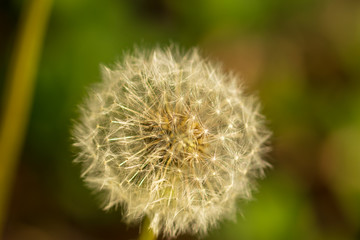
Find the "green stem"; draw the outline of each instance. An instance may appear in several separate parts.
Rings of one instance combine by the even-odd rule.
[[[156,237],[152,230],[150,228],[150,221],[148,217],[145,217],[143,221],[143,226],[142,224],[139,240],[156,240]]]
[[[0,236],[3,236],[3,228],[5,223],[7,208],[15,171],[17,166],[17,160],[19,156],[24,138],[30,110],[37,67],[45,31],[51,8],[52,0],[30,0],[24,7],[20,21],[19,30],[14,47],[14,51],[10,62],[6,85],[4,91],[2,118],[0,122],[0,145],[1,163],[0,170]]]

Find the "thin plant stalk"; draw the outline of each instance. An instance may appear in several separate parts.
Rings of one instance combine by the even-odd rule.
[[[52,0],[29,0],[23,9],[18,32],[11,61],[9,67],[2,106],[2,118],[0,122],[0,152],[1,156],[0,165],[0,236],[3,236],[3,228],[6,221],[7,208],[18,160],[24,139],[32,101],[35,79],[44,36],[51,9]]]
[[[156,237],[152,230],[149,228],[150,224],[150,221],[148,217],[145,217],[143,221],[143,226],[142,224],[139,240],[156,240]]]

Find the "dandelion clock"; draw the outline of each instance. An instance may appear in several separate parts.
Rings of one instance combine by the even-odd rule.
[[[138,49],[131,54],[125,55],[122,61],[111,67],[102,66],[102,81],[93,87],[86,100],[81,106],[81,116],[75,125],[73,133],[75,144],[79,151],[76,161],[81,162],[83,178],[90,188],[104,195],[104,210],[121,205],[124,210],[124,220],[128,223],[140,222],[146,215],[150,222],[149,227],[155,235],[174,237],[182,233],[197,234],[204,234],[222,219],[234,217],[237,200],[251,198],[251,191],[255,179],[262,176],[264,168],[269,165],[263,160],[264,153],[268,150],[267,143],[270,134],[264,125],[264,119],[259,110],[259,105],[255,98],[246,95],[240,87],[240,80],[234,75],[224,73],[219,65],[202,58],[196,49],[184,53],[176,47],[143,51]]]

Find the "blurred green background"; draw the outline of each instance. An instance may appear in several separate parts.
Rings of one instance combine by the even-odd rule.
[[[127,226],[121,222],[121,209],[104,212],[98,207],[101,200],[84,186],[80,178],[80,166],[72,163],[75,155],[70,134],[71,127],[78,114],[77,106],[83,99],[89,86],[100,79],[99,64],[111,64],[121,57],[122,53],[132,49],[135,44],[147,47],[175,42],[186,48],[198,45],[206,57],[223,62],[224,69],[239,73],[248,88],[248,92],[258,94],[262,102],[263,111],[274,134],[272,140],[273,151],[267,157],[273,168],[267,170],[267,177],[259,181],[253,202],[239,203],[240,209],[236,222],[224,221],[204,239],[232,239],[256,240],[271,239],[360,239],[360,1],[352,0],[184,0],[180,1],[164,0],[111,0],[97,1],[75,0],[55,0],[48,25],[37,75],[35,94],[25,142],[22,150],[11,197],[4,235],[5,239],[15,240],[22,239],[137,239],[140,226]],[[23,1],[1,0],[0,8],[0,89],[3,94],[4,81],[13,49]],[[196,239],[190,236],[182,236],[178,239]]]

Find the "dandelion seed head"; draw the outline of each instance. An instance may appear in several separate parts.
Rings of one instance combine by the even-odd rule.
[[[80,149],[77,159],[83,166],[82,176],[92,189],[101,192],[106,196],[104,209],[124,205],[126,222],[139,222],[146,214],[151,222],[150,226],[154,233],[172,237],[182,233],[204,234],[222,218],[230,218],[234,215],[237,199],[250,199],[253,179],[263,175],[263,169],[268,165],[263,159],[269,134],[263,123],[265,118],[260,114],[257,101],[243,93],[242,89],[237,86],[238,79],[232,75],[224,73],[218,65],[201,58],[196,49],[183,54],[176,46],[165,49],[157,48],[151,51],[139,51],[125,56],[122,61],[112,68],[102,67],[102,82],[95,86],[82,107],[82,113],[74,131],[75,145]]]

